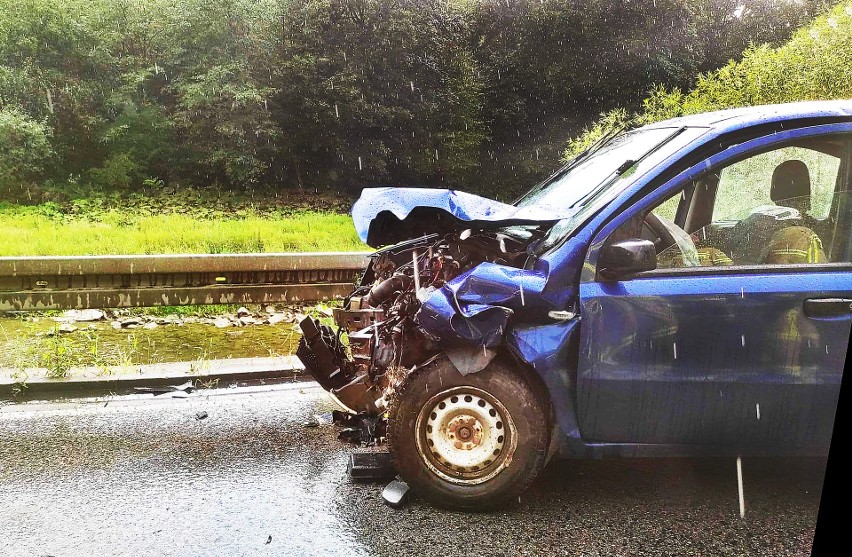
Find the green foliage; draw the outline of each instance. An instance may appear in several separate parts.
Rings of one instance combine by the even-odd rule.
[[[38,122],[16,108],[0,108],[0,187],[10,187],[14,185],[26,184],[39,178],[52,154],[50,142],[51,129],[43,123]]]
[[[359,241],[348,215],[313,211],[300,211],[288,214],[242,209],[231,213],[194,210],[161,213],[152,211],[143,202],[118,209],[102,203],[77,203],[72,206],[73,212],[68,212],[53,203],[30,206],[0,204],[0,235],[5,239],[0,245],[0,255],[96,255],[119,254],[299,252],[326,251],[356,251],[368,249]]]
[[[253,189],[314,188],[352,192],[369,185],[449,186],[504,196],[549,171],[556,161],[566,132],[588,122],[588,116],[618,106],[634,108],[653,82],[684,89],[695,74],[717,68],[753,41],[777,44],[826,4],[825,0],[753,0],[735,16],[740,0],[657,0],[653,2],[546,0],[237,0],[0,0],[0,126],[29,130],[33,156],[24,162],[0,146],[0,171],[15,163],[0,186],[8,192],[26,190],[24,198],[35,203],[49,199],[55,190],[135,191],[158,181],[173,190],[192,184],[208,188]],[[49,186],[34,192],[32,181],[44,181]]]
[[[774,48],[766,44],[751,46],[745,50],[739,61],[731,61],[718,70],[699,75],[693,88],[685,93],[676,88],[655,87],[644,101],[642,110],[632,114],[621,108],[605,114],[578,137],[570,141],[564,156],[569,158],[579,152],[613,125],[638,126],[684,115],[744,106],[824,99],[852,98],[852,2],[845,0],[811,24],[800,30],[784,45]]]

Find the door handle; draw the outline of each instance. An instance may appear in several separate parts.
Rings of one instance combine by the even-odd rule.
[[[848,315],[852,315],[852,299],[844,298],[812,298],[804,301],[804,311],[806,316],[810,318],[821,318],[840,317]]]

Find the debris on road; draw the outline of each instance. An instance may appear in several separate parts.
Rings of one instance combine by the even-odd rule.
[[[274,313],[269,316],[267,320],[268,324],[273,325],[283,321],[288,320],[288,316],[282,313]]]
[[[238,308],[236,312],[210,316],[172,314],[164,316],[158,316],[146,314],[135,314],[134,310],[123,308],[102,310],[98,309],[68,310],[57,316],[48,317],[63,327],[62,334],[76,332],[86,327],[78,327],[74,324],[89,323],[88,328],[97,329],[97,322],[104,321],[115,330],[130,330],[140,328],[149,330],[168,325],[177,326],[188,324],[205,324],[221,328],[266,325],[276,325],[286,323],[296,323],[303,315],[305,309],[314,307],[301,304],[292,305],[269,305],[254,311],[245,307]],[[324,304],[320,304],[316,311],[323,315],[331,316],[334,309]],[[27,312],[22,312],[26,320],[36,322],[48,316],[31,315]],[[51,334],[59,334],[58,330]]]
[[[135,390],[142,392],[148,392],[156,394],[164,394],[181,392],[184,393],[190,393],[196,390],[196,388],[192,382],[193,381],[188,381],[180,385],[170,385],[147,387],[148,386],[140,387],[134,387]]]
[[[329,425],[333,423],[332,413],[328,413],[318,414],[314,414],[312,418],[302,424],[306,427],[318,427],[324,425]]]
[[[389,451],[354,450],[350,455],[347,468],[347,473],[353,481],[362,481],[366,482],[377,481],[385,481],[395,476],[395,471]]]
[[[333,411],[332,416],[334,423],[344,426],[338,435],[338,439],[352,443],[365,446],[369,446],[381,443],[386,436],[386,423],[383,416],[371,416],[364,412],[356,414],[338,411]]]
[[[386,504],[397,509],[402,507],[405,503],[409,487],[407,483],[398,478],[389,483],[384,489],[382,493],[382,497]]]
[[[204,419],[208,417],[208,413],[205,411],[200,411],[195,413],[195,419],[199,421]]]

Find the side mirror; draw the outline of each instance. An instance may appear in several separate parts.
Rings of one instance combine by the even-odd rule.
[[[637,239],[629,239],[612,244],[601,251],[598,262],[599,274],[604,280],[617,280],[628,279],[640,272],[653,270],[657,268],[656,249],[652,241]]]

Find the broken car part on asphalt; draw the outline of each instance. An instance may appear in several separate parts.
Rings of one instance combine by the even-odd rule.
[[[387,480],[395,476],[395,471],[389,451],[377,451],[360,449],[351,452],[347,467],[347,471],[350,477],[354,481],[362,481],[367,482]]]

